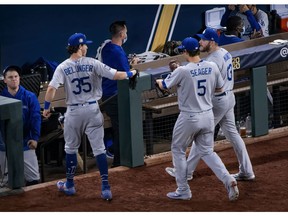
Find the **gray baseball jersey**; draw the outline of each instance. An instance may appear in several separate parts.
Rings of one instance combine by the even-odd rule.
[[[227,91],[233,90],[234,84],[234,77],[232,61],[232,57],[230,53],[226,50],[222,48],[221,48],[217,50],[208,55],[206,59],[208,61],[215,62],[217,65],[224,81],[223,91],[224,89],[225,93]]]
[[[104,133],[103,124],[103,116],[99,108],[98,101],[102,96],[102,89],[101,85],[102,77],[106,77],[112,80],[117,70],[113,69],[97,60],[89,57],[82,57],[75,61],[68,59],[61,63],[56,69],[52,79],[49,85],[57,89],[62,83],[64,86],[66,95],[67,111],[65,114],[64,127],[65,149],[66,153],[71,154],[77,153],[84,132],[88,137],[94,156],[105,153],[105,148],[103,140]]]
[[[184,191],[191,190],[187,182],[187,166],[186,155],[185,153],[189,143],[187,141],[192,137],[197,148],[197,153],[213,171],[216,175],[226,186],[235,180],[229,173],[219,157],[213,150],[214,143],[213,145],[214,118],[212,110],[212,99],[216,88],[221,88],[224,83],[219,70],[215,63],[202,60],[198,63],[189,62],[186,66],[182,66],[178,68],[170,75],[165,79],[163,84],[168,88],[177,85],[178,101],[180,112],[174,127],[171,148],[175,170],[176,182],[178,187],[176,192],[180,193]]]
[[[225,95],[221,94],[213,98],[213,111],[215,119],[215,126],[219,123],[224,134],[226,138],[230,141],[233,146],[235,152],[239,162],[239,168],[241,173],[249,175],[254,175],[251,162],[244,142],[238,132],[236,128],[235,121],[234,109],[235,103],[235,96],[233,92],[234,80],[234,72],[232,64],[232,57],[228,51],[222,48],[218,49],[207,56],[207,60],[215,62],[218,66],[221,72],[222,76],[224,80],[224,87]],[[200,158],[196,151],[195,145],[192,145],[189,156],[187,160],[188,168],[188,174],[193,173],[200,159]]]
[[[164,81],[167,88],[177,85],[178,104],[180,111],[191,112],[196,112],[196,113],[208,110],[212,108],[212,103],[211,98],[214,94],[215,88],[221,88],[223,85],[223,80],[218,77],[221,77],[217,64],[203,60],[202,60],[198,63],[193,63],[191,62],[184,66],[178,67],[174,72],[167,76]]]
[[[66,96],[66,101],[67,105],[84,103],[86,102],[98,100],[102,97],[102,89],[101,87],[102,77],[106,77],[112,80],[117,70],[113,69],[97,60],[93,58],[87,57],[82,57],[75,61],[68,59],[63,62],[57,67],[55,71],[52,79],[49,85],[57,89],[61,84],[65,84],[64,85]]]

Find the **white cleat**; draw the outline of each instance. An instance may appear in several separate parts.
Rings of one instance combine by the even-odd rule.
[[[175,178],[175,168],[171,167],[166,167],[165,170],[169,175]],[[189,181],[193,179],[193,176],[191,175],[187,175],[187,180]]]
[[[238,172],[240,173],[232,174],[232,176],[238,181],[254,181],[255,179],[255,175],[253,174],[245,174]]]
[[[179,193],[177,190],[175,192],[171,192],[167,193],[167,197],[171,199],[184,200],[190,200],[192,198],[192,194],[190,189],[187,190],[187,191]]]
[[[230,201],[234,201],[238,199],[239,195],[239,191],[237,186],[237,182],[236,181],[232,181],[228,186],[229,187],[226,187],[228,194],[229,199]]]

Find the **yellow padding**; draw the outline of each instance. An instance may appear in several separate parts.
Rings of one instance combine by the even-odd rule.
[[[158,52],[160,51],[161,52],[166,41],[166,40],[171,23],[174,13],[176,6],[177,5],[164,5],[161,15],[160,20],[158,24],[156,34],[155,34],[152,46],[151,51]]]

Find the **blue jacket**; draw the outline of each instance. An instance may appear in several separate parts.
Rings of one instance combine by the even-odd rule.
[[[103,63],[119,71],[126,71],[126,72],[130,71],[130,64],[129,64],[127,56],[125,52],[121,46],[120,46],[110,42],[106,44],[102,50],[101,54]],[[102,79],[102,84],[103,96],[111,96],[117,93],[117,80],[111,80],[104,77]]]
[[[244,41],[244,40],[234,35],[227,35],[224,33],[222,33],[219,38],[219,40],[218,45],[221,46],[234,43],[240,42]]]
[[[23,145],[24,151],[29,149],[28,145],[27,144],[28,140],[34,140],[38,141],[40,136],[41,122],[40,104],[35,94],[25,89],[24,87],[20,86],[18,91],[15,96],[15,97],[8,92],[8,88],[6,86],[1,93],[1,95],[7,97],[20,100],[22,101],[23,126]]]

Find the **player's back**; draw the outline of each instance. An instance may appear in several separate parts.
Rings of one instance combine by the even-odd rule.
[[[82,57],[75,61],[68,59],[61,63],[54,73],[56,82],[59,82],[64,84],[66,95],[66,101],[67,105],[83,103],[99,100],[102,95],[101,84],[102,76],[101,72],[102,72],[105,65],[94,59],[86,57]],[[51,82],[54,82],[54,76]]]
[[[178,96],[179,108],[181,111],[192,112],[200,112],[208,110],[212,108],[212,101],[211,99],[214,94],[216,88],[222,88],[223,82],[219,70],[216,64],[212,62],[202,60],[198,63],[194,63],[190,62],[185,66],[179,67],[179,71],[178,69],[172,73],[179,73],[179,77],[174,80],[179,80],[178,87]]]
[[[224,81],[223,91],[228,91],[233,90],[234,84],[234,71],[232,61],[232,57],[230,53],[225,49],[223,48],[221,48],[213,52],[207,56],[206,60],[209,61],[216,63],[220,71],[222,77]]]

